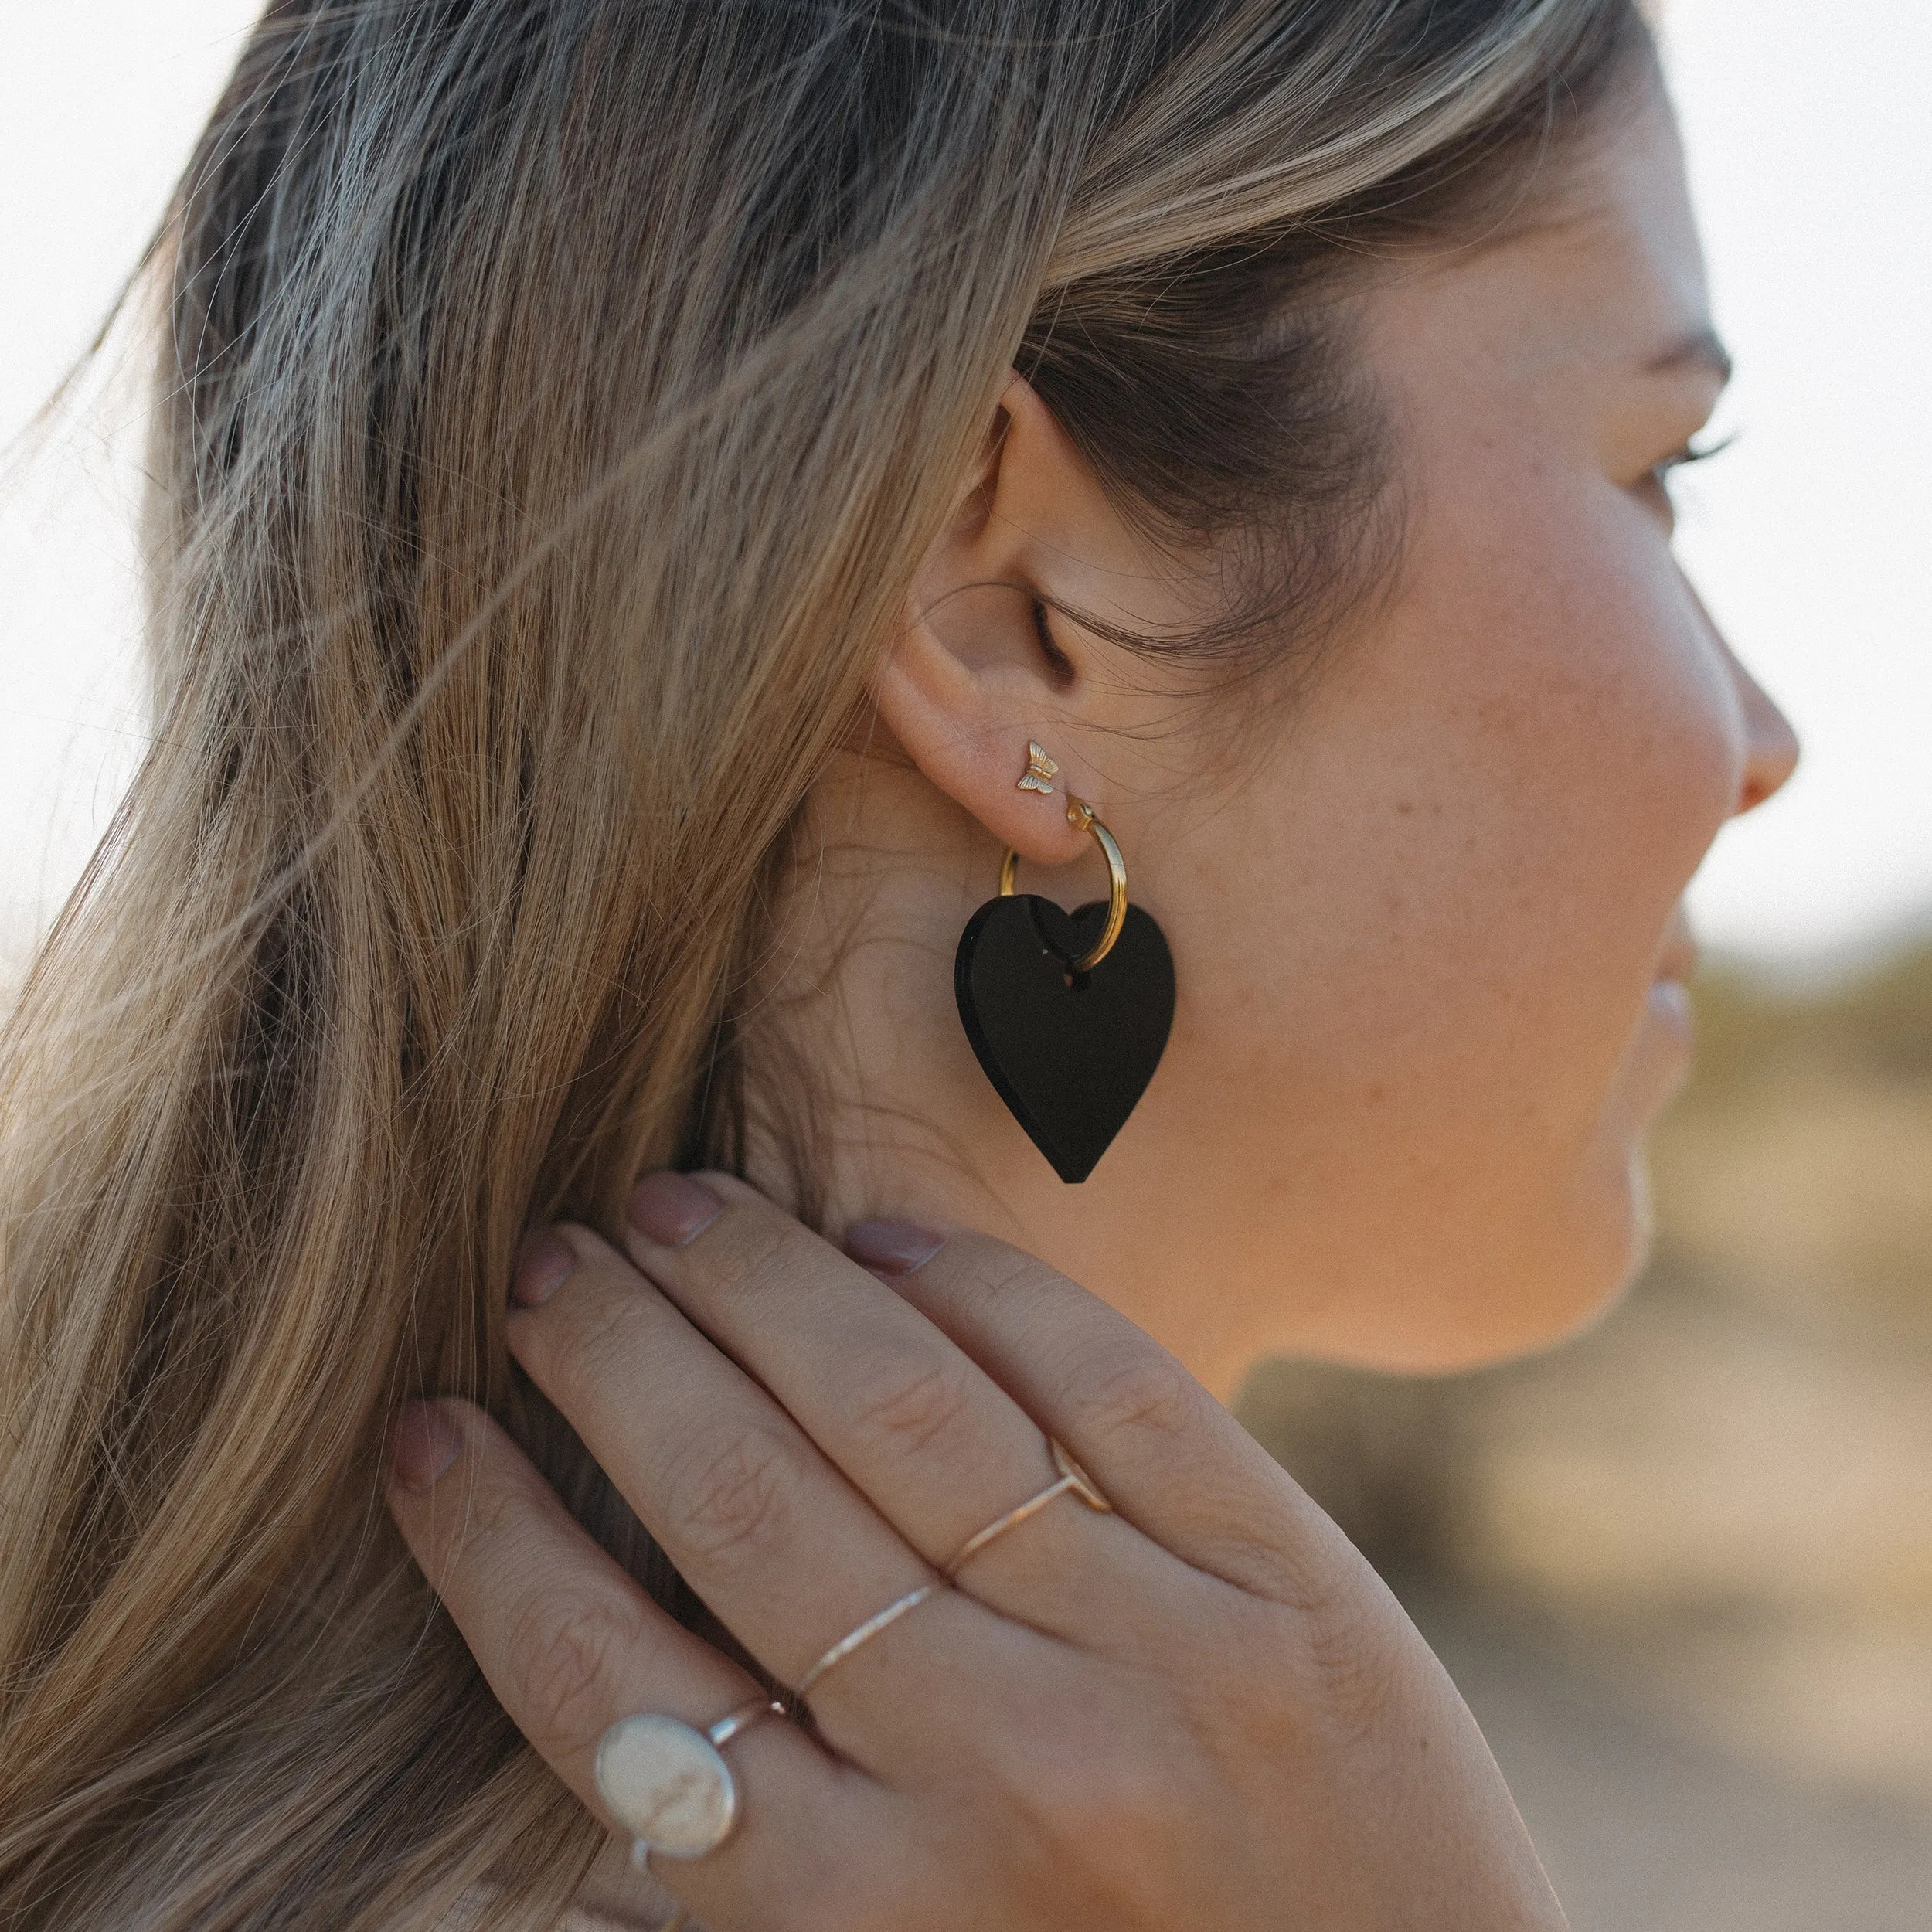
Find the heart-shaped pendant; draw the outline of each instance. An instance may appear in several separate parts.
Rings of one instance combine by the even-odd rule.
[[[1102,931],[1109,908],[1105,901],[1090,902],[1070,915],[1050,901],[1027,894],[990,899],[968,920],[955,955],[955,994],[962,1023],[980,1064],[1005,1104],[1064,1182],[1083,1182],[1126,1121],[1158,1067],[1171,1029],[1175,982],[1169,948],[1157,922],[1138,906],[1129,905],[1117,940],[1097,965],[1085,974],[1070,974],[1069,963],[1086,956]]]

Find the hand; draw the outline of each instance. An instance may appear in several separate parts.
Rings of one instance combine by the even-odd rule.
[[[1563,1922],[1503,1783],[1467,1709],[1400,1608],[1342,1535],[1179,1364],[1107,1305],[1038,1262],[990,1238],[955,1233],[917,1265],[882,1280],[730,1177],[658,1175],[639,1186],[626,1257],[575,1226],[539,1243],[519,1271],[509,1345],[718,1618],[781,1682],[794,1685],[828,1645],[940,1571],[971,1536],[1053,1481],[1049,1434],[1079,1459],[1117,1514],[1060,1498],[975,1553],[944,1588],[824,1675],[807,1699],[818,1733],[767,1719],[725,1747],[743,1800],[738,1829],[713,1853],[651,1868],[713,1932],[1127,1932],[1560,1929]],[[759,1692],[736,1665],[658,1608],[573,1522],[509,1438],[478,1411],[454,1402],[414,1408],[400,1427],[392,1505],[404,1536],[509,1713],[562,1780],[601,1816],[592,1762],[605,1726],[634,1712],[661,1711],[702,1729]]]

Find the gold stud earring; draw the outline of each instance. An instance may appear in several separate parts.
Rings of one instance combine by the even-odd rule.
[[[1051,795],[1054,789],[1051,781],[1059,770],[1057,763],[1049,757],[1039,743],[1029,740],[1028,749],[1029,760],[1026,771],[1017,784],[1017,789]]]

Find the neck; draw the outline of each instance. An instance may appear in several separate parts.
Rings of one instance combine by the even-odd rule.
[[[952,994],[952,951],[968,917],[995,889],[1000,851],[978,823],[896,757],[845,753],[810,800],[746,1043],[753,1117],[752,1179],[787,1195],[800,1187],[793,1164],[806,1163],[810,1185],[802,1190],[831,1233],[863,1216],[883,1214],[981,1229],[1015,1240],[1036,1224],[1039,1189],[1021,1155],[1031,1153],[981,1073],[959,1026]]]
[[[1076,1187],[1063,1185],[1014,1121],[978,1066],[961,1026],[953,992],[953,953],[967,919],[995,889],[1002,849],[977,822],[897,757],[845,753],[811,801],[746,1044],[753,1119],[750,1178],[782,1199],[794,1199],[835,1240],[851,1222],[874,1216],[991,1234],[1034,1253],[1096,1291],[1155,1335],[1219,1393],[1230,1393],[1252,1351],[1240,1334],[1218,1332],[1215,1311],[1128,1231],[1146,1218],[1146,1203],[1122,1196],[1134,1185],[1121,1165]],[[1036,888],[1067,900],[1091,896],[1092,879],[1071,873]]]

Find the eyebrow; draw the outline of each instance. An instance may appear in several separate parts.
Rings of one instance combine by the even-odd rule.
[[[1702,367],[1713,373],[1721,385],[1728,383],[1734,373],[1734,361],[1713,328],[1706,325],[1678,340],[1646,365],[1646,374],[1667,374],[1689,368]]]

